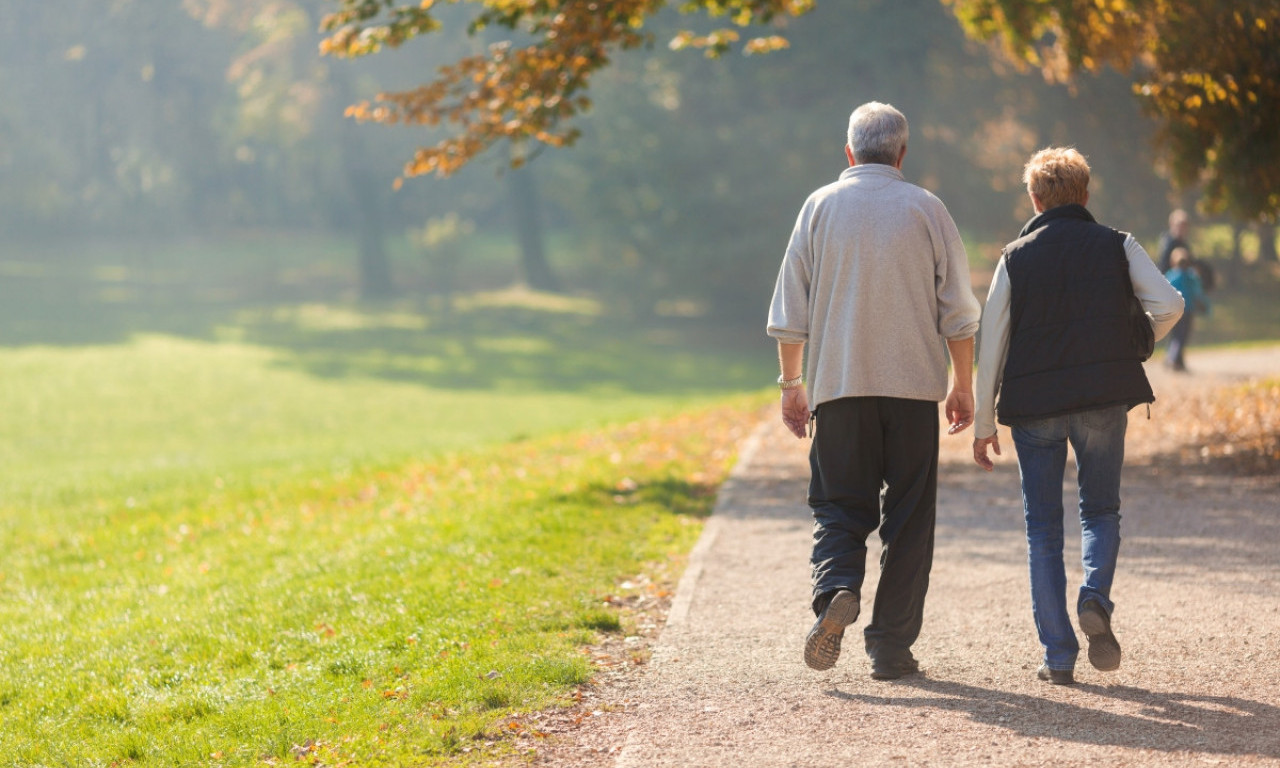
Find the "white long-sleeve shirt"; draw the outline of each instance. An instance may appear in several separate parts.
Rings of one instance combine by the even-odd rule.
[[[978,360],[975,390],[975,437],[981,439],[996,434],[996,398],[1000,388],[1009,345],[1011,288],[1004,255],[997,265],[983,313],[978,340]],[[1163,338],[1176,323],[1183,311],[1183,298],[1164,277],[1143,248],[1131,234],[1123,241],[1134,292],[1149,316],[1157,340]]]
[[[977,330],[981,309],[971,285],[966,253],[955,223],[938,197],[909,182],[893,166],[870,164],[846,168],[839,180],[814,192],[801,209],[780,269],[769,314],[768,334],[783,343],[808,343],[806,371],[810,408],[840,397],[879,396],[938,401],[947,396],[946,340],[971,338]]]

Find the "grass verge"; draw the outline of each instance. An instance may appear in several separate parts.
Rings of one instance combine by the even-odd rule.
[[[693,542],[760,397],[741,397],[727,405],[607,430],[524,441],[361,473],[321,487],[297,480],[265,493],[211,489],[185,503],[118,508],[71,531],[50,531],[37,524],[8,542],[1,593],[0,751],[16,765],[255,765],[305,762],[332,765],[430,765],[462,752],[503,750],[498,724],[513,711],[549,706],[592,674],[580,647],[598,632],[619,629],[617,614],[604,599],[626,578],[672,568]]]
[[[76,291],[33,278],[5,289],[21,300],[4,302],[0,391],[0,628],[0,763],[31,766],[328,765],[422,765],[511,748],[498,734],[504,714],[553,703],[593,672],[581,644],[620,626],[618,609],[603,599],[628,580],[676,566],[698,532],[741,427],[760,397],[736,395],[768,380],[769,357],[758,344],[727,343],[704,324],[665,322],[642,327],[610,318],[591,302],[521,294],[478,295],[443,314],[403,306],[225,301],[177,290],[140,302],[131,283],[86,279]]]

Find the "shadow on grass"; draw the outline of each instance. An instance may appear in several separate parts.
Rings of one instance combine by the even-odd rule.
[[[570,494],[563,494],[555,498],[554,502],[601,507],[638,504],[652,505],[675,515],[702,518],[710,517],[718,489],[715,484],[693,482],[679,477],[666,477],[622,488],[600,484],[592,484]]]
[[[611,316],[592,316],[508,306],[489,306],[470,309],[446,316],[400,316],[402,320],[420,319],[420,327],[319,327],[289,317],[245,322],[244,341],[284,351],[282,363],[321,377],[365,376],[456,390],[540,391],[693,394],[700,392],[756,389],[764,379],[770,360],[762,333],[754,346],[744,329],[685,319],[659,319],[642,324]]]
[[[1280,758],[1280,740],[1275,739],[1275,724],[1280,721],[1280,708],[1261,702],[1235,697],[1148,690],[1129,686],[1103,686],[1078,684],[1072,689],[1080,694],[1078,704],[917,676],[895,681],[891,695],[880,696],[831,690],[826,693],[832,698],[862,704],[966,712],[973,721],[1028,737],[1061,742],[1211,755],[1258,755]],[[1141,705],[1142,716],[1105,711],[1110,699]],[[930,695],[913,698],[908,693],[911,688]]]
[[[212,339],[216,328],[229,322],[244,304],[218,301],[184,289],[144,298],[135,286],[99,283],[90,279],[48,281],[6,276],[0,280],[0,345],[14,347],[39,345],[62,346],[81,346],[122,343],[139,333],[159,333],[199,339]]]
[[[569,310],[493,304],[430,312],[409,304],[362,306],[343,300],[336,286],[323,284],[292,292],[289,287],[175,282],[165,285],[90,274],[48,276],[16,274],[0,275],[0,345],[11,347],[42,345],[79,346],[124,343],[137,334],[164,334],[205,341],[232,339],[278,350],[278,364],[324,378],[367,377],[453,390],[692,394],[757,389],[768,377],[771,361],[762,328],[684,318],[657,318],[640,323],[601,312],[583,312],[566,299]]]

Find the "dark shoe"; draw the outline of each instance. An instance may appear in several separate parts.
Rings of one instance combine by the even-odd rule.
[[[838,590],[821,614],[808,634],[805,645],[804,658],[806,665],[815,670],[823,671],[833,667],[840,656],[842,639],[846,627],[855,622],[860,612],[860,601],[858,596],[849,590]]]
[[[1080,608],[1078,614],[1080,628],[1088,638],[1088,656],[1091,664],[1097,669],[1103,671],[1112,671],[1119,668],[1121,660],[1121,648],[1111,629],[1109,615],[1097,600],[1086,600]]]
[[[1042,664],[1037,672],[1037,678],[1042,681],[1046,681],[1056,685],[1071,685],[1075,683],[1072,670],[1053,670]]]
[[[873,660],[872,665],[871,678],[879,680],[893,680],[919,672],[919,664],[913,657],[903,660]]]

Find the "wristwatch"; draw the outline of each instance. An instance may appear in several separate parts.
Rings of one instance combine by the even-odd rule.
[[[798,388],[803,386],[803,376],[798,376],[792,379],[784,379],[782,374],[777,378],[777,383],[780,389],[784,390]]]

